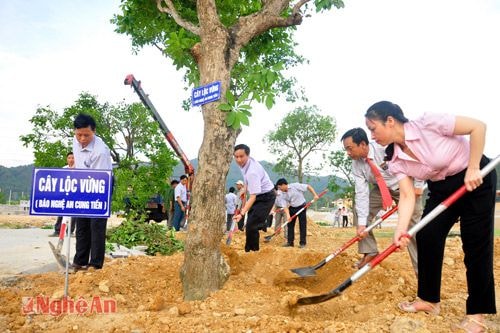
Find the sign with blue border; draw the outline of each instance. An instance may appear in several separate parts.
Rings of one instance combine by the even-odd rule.
[[[111,209],[112,182],[113,176],[111,170],[101,170],[58,168],[35,168],[33,172],[31,197],[30,204],[30,215],[71,216],[76,217],[80,216],[85,217],[109,217]]]
[[[192,106],[198,106],[219,100],[221,96],[221,81],[216,81],[209,84],[192,89],[192,94],[191,98],[192,102]]]

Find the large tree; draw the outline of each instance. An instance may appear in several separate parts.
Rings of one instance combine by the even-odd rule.
[[[204,299],[212,292],[221,288],[229,275],[228,267],[219,251],[224,221],[224,186],[236,138],[240,131],[240,125],[249,123],[251,101],[262,102],[269,108],[273,106],[276,95],[285,94],[290,101],[297,97],[292,88],[295,80],[284,76],[283,71],[303,61],[294,51],[293,32],[306,13],[317,12],[343,6],[342,0],[300,0],[294,3],[289,0],[252,0],[246,1],[224,0],[159,0],[155,3],[151,0],[122,0],[121,13],[113,18],[118,32],[131,35],[133,47],[137,49],[147,45],[154,45],[167,57],[172,59],[177,68],[185,70],[186,84],[195,86],[221,80],[223,96],[221,101],[203,105],[204,128],[203,141],[198,155],[199,165],[193,187],[190,227],[186,242],[184,263],[181,272],[184,295],[186,300]]]
[[[124,197],[130,195],[126,190],[130,185],[134,190],[133,201],[139,207],[143,207],[149,197],[165,189],[166,180],[171,174],[176,163],[173,153],[167,146],[158,125],[151,117],[148,110],[139,103],[113,105],[98,102],[96,96],[82,92],[74,104],[64,109],[62,113],[53,110],[49,107],[39,107],[30,121],[33,127],[30,133],[19,136],[25,146],[33,148],[35,159],[35,166],[42,167],[63,167],[66,163],[66,153],[72,150],[73,130],[73,120],[76,114],[82,112],[92,115],[96,121],[97,127],[96,132],[109,147],[113,161],[116,166],[114,170],[115,184],[113,195],[113,210],[123,209]]]
[[[265,139],[269,144],[269,150],[274,154],[278,156],[278,161],[274,168],[276,172],[295,175],[302,184],[304,173],[311,174],[323,167],[321,159],[315,158],[312,165],[309,161],[311,157],[320,152],[325,152],[330,145],[334,142],[336,134],[336,125],[333,117],[321,115],[319,109],[315,106],[305,106],[296,108],[287,114],[277,126],[276,130],[272,131],[266,135]]]
[[[338,177],[331,177],[329,182],[329,186],[330,190],[334,193],[342,193],[342,197],[348,199],[354,200],[354,179],[352,175],[352,161],[345,152],[344,150],[337,150],[330,153],[328,157],[329,165],[332,169],[334,173]],[[347,180],[347,186],[344,184],[338,184],[341,179]]]

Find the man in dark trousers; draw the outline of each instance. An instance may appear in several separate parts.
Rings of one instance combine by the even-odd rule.
[[[286,204],[284,208],[287,220],[307,205],[304,195],[305,191],[310,191],[316,201],[319,197],[313,188],[309,184],[295,183],[288,184],[287,179],[282,178],[277,181],[277,186],[280,191],[283,192],[283,198]],[[306,246],[307,226],[306,208],[298,215],[299,221],[300,239],[299,244],[300,248],[304,248]],[[289,247],[294,247],[294,229],[297,216],[288,224],[287,242],[282,246]]]
[[[112,170],[112,163],[109,149],[100,137],[95,135],[96,127],[96,123],[90,115],[79,113],[74,120],[74,126],[73,151],[75,159],[75,167],[79,169],[93,169]],[[94,218],[76,217],[76,251],[72,266],[73,271],[84,270],[90,266],[96,269],[101,269],[104,263],[105,245],[107,218]]]
[[[241,221],[247,212],[248,214],[246,228],[246,237],[245,252],[254,251],[259,251],[259,230],[265,227],[266,220],[273,206],[276,196],[274,186],[262,165],[249,156],[250,148],[246,145],[240,144],[235,146],[234,151],[234,158],[242,173],[244,180],[245,186],[250,195],[244,206],[242,208],[239,214],[235,214],[233,218],[236,222]]]

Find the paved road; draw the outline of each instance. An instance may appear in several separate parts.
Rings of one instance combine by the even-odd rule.
[[[58,237],[48,237],[54,230],[50,229],[28,228],[30,229],[0,229],[0,278],[20,274],[39,273],[53,271],[60,271],[57,265],[53,254],[48,244],[50,240],[55,246],[58,241]],[[72,246],[70,259],[74,255],[75,243],[74,237],[72,237],[70,243]],[[66,245],[64,243],[62,253],[66,254]]]

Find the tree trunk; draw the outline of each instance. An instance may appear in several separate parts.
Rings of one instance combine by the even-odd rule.
[[[193,186],[188,236],[186,240],[184,261],[181,271],[181,277],[185,300],[199,300],[204,299],[221,288],[229,276],[229,268],[220,251],[220,244],[225,225],[226,217],[224,202],[226,180],[237,135],[237,131],[228,127],[225,120],[226,114],[218,109],[219,101],[203,105],[204,127],[203,141],[198,155],[199,163]],[[227,39],[222,30],[216,35],[212,34],[207,42],[202,41],[199,62],[202,85],[220,80],[222,88],[222,97],[229,86],[230,78],[230,71],[225,60],[225,54],[223,45],[227,45]]]
[[[299,156],[298,160],[298,164],[297,171],[298,181],[299,183],[303,183],[303,159]]]

